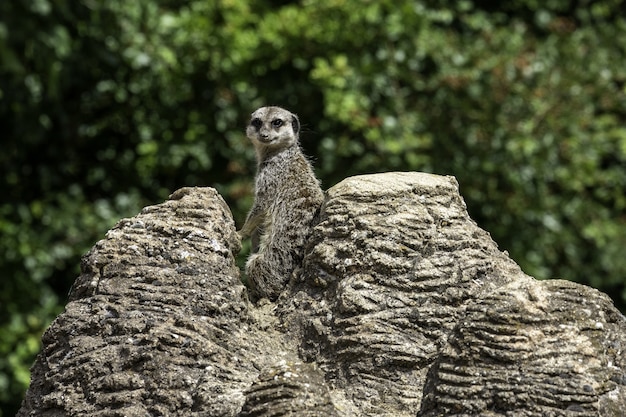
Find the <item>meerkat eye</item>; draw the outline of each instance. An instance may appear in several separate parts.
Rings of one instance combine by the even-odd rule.
[[[262,126],[262,122],[261,119],[257,118],[254,118],[250,123],[254,128],[258,129]]]
[[[273,119],[271,123],[273,127],[278,128],[282,126],[283,125],[283,121],[280,119]]]

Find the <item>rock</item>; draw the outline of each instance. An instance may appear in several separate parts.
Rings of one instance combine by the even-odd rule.
[[[250,330],[251,324],[250,306],[233,257],[240,247],[230,210],[214,189],[185,188],[176,192],[163,204],[146,208],[136,217],[120,221],[83,259],[82,271],[73,288],[66,308],[43,336],[43,348],[32,370],[32,383],[19,415],[56,415],[79,416],[104,414],[126,416],[167,415],[198,415],[231,416],[236,414],[245,400],[244,392],[256,379],[258,364],[248,359],[256,353],[258,344],[281,351],[271,339],[272,334]],[[265,335],[260,341],[254,334]]]
[[[241,412],[238,416],[242,417],[288,415],[315,417],[323,417],[338,416],[331,400],[323,376],[314,365],[302,363],[289,363],[283,362],[264,370],[258,379],[246,393],[246,401]]]
[[[470,219],[454,178],[416,173],[389,173],[348,178],[331,188],[306,250],[304,263],[276,302],[250,303],[233,259],[239,248],[230,211],[214,189],[188,188],[177,191],[165,203],[144,209],[137,217],[123,220],[86,255],[66,308],[44,335],[44,346],[32,369],[32,383],[18,415],[105,415],[266,416],[278,415],[341,416],[621,416],[626,406],[626,321],[606,295],[587,287],[564,281],[537,281],[527,275]]]
[[[427,382],[420,415],[425,417],[461,415],[477,415],[491,409],[498,412],[492,415],[531,416],[622,416],[626,410],[624,338],[624,317],[611,308],[611,300],[605,295],[590,288],[562,280],[544,281],[527,280],[511,283],[468,305],[464,316],[455,328],[446,347],[441,353],[432,367]]]
[[[329,190],[319,225],[315,228],[304,266],[304,282],[320,286],[319,295],[308,296],[306,288],[287,297],[297,302],[325,307],[302,320],[321,337],[314,347],[302,349],[309,361],[316,358],[316,347],[320,346],[320,366],[332,377],[335,384],[346,392],[340,395],[353,399],[356,409],[367,410],[366,415],[390,416],[415,415],[420,405],[427,371],[447,342],[447,338],[463,315],[468,302],[512,281],[529,279],[519,269],[469,217],[454,178],[414,173],[391,173],[383,175],[369,175],[347,179]],[[310,308],[293,309],[308,312]]]

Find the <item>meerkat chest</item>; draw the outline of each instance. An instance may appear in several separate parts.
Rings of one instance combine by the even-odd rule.
[[[279,176],[272,172],[261,168],[257,174],[255,181],[255,198],[256,202],[263,210],[267,214],[272,211],[272,207],[278,203],[281,190],[284,186],[283,182]]]
[[[297,163],[295,155],[291,155],[291,152],[285,152],[272,158],[270,158],[260,164],[256,177],[255,184],[257,191],[261,191],[267,195],[272,195],[280,191],[289,186],[287,183],[292,174],[294,167]]]
[[[296,155],[292,155],[287,159],[284,154],[282,158],[276,158],[260,165],[255,181],[256,197],[258,204],[263,207],[266,214],[271,215],[278,215],[286,210],[289,211],[289,207],[294,203],[296,197],[297,191],[301,186],[300,179],[302,173],[298,173],[301,169]]]
[[[255,181],[256,197],[263,199],[272,199],[276,194],[279,189],[282,185],[282,181],[280,177],[276,173],[266,169],[261,169],[257,174]]]

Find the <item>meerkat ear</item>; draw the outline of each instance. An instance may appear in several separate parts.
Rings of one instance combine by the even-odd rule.
[[[292,114],[292,120],[291,122],[293,130],[295,135],[299,134],[300,126],[299,120],[297,116],[298,115]]]

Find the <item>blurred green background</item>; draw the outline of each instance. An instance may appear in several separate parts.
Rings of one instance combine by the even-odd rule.
[[[249,113],[261,105],[278,104],[298,113],[303,124],[302,143],[326,189],[349,175],[397,170],[416,170],[456,176],[472,217],[530,274],[538,278],[560,277],[588,284],[608,293],[623,312],[626,305],[626,27],[623,0],[408,1],[304,0],[300,1],[178,0],[0,0],[0,399],[1,417],[15,414],[29,381],[29,368],[39,348],[41,333],[63,308],[69,288],[79,272],[80,257],[121,218],[135,215],[143,206],[159,203],[180,186],[213,186],[230,204],[239,227],[252,201],[254,153],[243,133]]]

